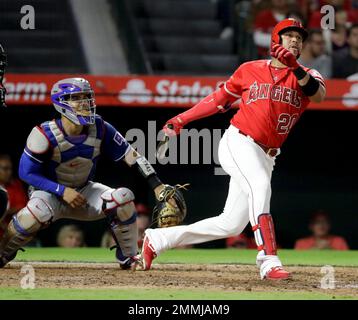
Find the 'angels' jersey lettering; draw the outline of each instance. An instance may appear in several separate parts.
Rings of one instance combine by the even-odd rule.
[[[257,100],[261,100],[270,99],[275,101],[279,101],[283,103],[290,104],[297,108],[301,108],[301,97],[298,96],[298,92],[296,90],[278,85],[273,85],[269,83],[262,83],[258,85],[256,80],[250,87],[249,96],[245,104],[249,104]]]
[[[289,68],[276,68],[272,67],[269,60],[258,60],[245,63],[240,66],[225,84],[225,88],[227,92],[235,97],[241,95],[241,100],[239,105],[239,109],[231,121],[232,124],[246,134],[251,136],[255,140],[269,147],[279,148],[286,139],[288,134],[293,126],[307,107],[310,102],[309,98],[303,94],[297,79],[293,73]],[[325,86],[323,78],[316,70],[302,67],[307,72],[308,72]]]

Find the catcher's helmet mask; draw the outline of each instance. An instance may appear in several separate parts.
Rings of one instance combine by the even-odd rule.
[[[78,115],[87,116],[91,114],[91,110],[90,108],[94,106],[94,98],[93,93],[89,92],[87,93],[73,93],[66,95],[64,95],[62,100],[60,101],[68,103]]]
[[[96,106],[95,103],[94,93],[88,81],[82,78],[70,78],[61,80],[55,83],[51,91],[51,99],[56,110],[72,122],[78,125],[90,125],[95,123]]]

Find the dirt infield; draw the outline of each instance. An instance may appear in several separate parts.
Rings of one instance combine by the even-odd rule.
[[[327,291],[321,288],[321,280],[324,275],[319,267],[294,266],[286,269],[292,273],[292,279],[281,281],[263,281],[259,279],[257,268],[252,265],[216,265],[160,264],[154,265],[152,270],[148,272],[138,271],[134,272],[120,270],[116,263],[57,263],[31,262],[36,274],[36,288],[112,288],[116,289],[137,287],[135,288],[189,289],[262,292],[261,291],[328,293],[336,296],[343,295],[358,297],[358,268],[346,267],[335,267],[335,289]],[[19,286],[19,282],[22,276],[21,268],[25,263],[15,262],[0,270],[0,287],[10,286],[14,287]]]

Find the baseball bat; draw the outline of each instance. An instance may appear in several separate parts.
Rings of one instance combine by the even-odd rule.
[[[169,146],[169,140],[171,138],[167,135],[165,135],[164,139],[161,141],[159,143],[157,147],[157,154],[155,155],[158,157],[156,158],[160,160],[164,158]],[[173,125],[172,124],[168,124],[167,126],[169,129],[173,129]]]

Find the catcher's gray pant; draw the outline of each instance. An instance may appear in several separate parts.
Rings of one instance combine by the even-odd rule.
[[[4,235],[0,240],[0,257],[2,265],[12,260],[18,249],[27,244],[41,228],[45,228],[53,221],[63,218],[92,221],[106,217],[110,227],[112,235],[116,243],[116,257],[120,264],[124,265],[131,260],[131,257],[137,254],[137,240],[138,234],[134,201],[134,195],[131,190],[124,188],[113,189],[99,183],[89,182],[86,186],[78,190],[87,200],[86,206],[75,208],[72,207],[56,196],[47,192],[38,190],[33,192],[26,206],[19,211],[12,219],[8,225]]]
[[[31,194],[31,198],[39,198],[43,200],[51,207],[53,213],[52,222],[62,218],[69,218],[77,220],[90,221],[98,220],[104,218],[105,216],[102,210],[102,206],[103,202],[101,198],[102,193],[112,188],[107,186],[100,183],[93,182],[89,182],[86,186],[79,190],[76,191],[80,192],[87,200],[87,204],[85,207],[73,208],[71,207],[61,199],[54,195],[45,191],[37,190]]]
[[[146,234],[150,240],[153,247],[158,254],[169,248],[173,248],[179,246],[200,243],[232,236],[240,234],[249,222],[254,226],[258,224],[258,216],[264,213],[269,213],[270,207],[271,188],[270,184],[273,168],[275,163],[275,159],[266,154],[252,139],[239,133],[238,129],[231,125],[222,137],[219,147],[219,159],[223,169],[231,176],[228,195],[223,213],[217,216],[200,221],[190,225],[156,229],[147,229]],[[268,256],[261,250],[258,255],[257,259],[257,263],[260,268],[262,278],[270,268],[282,265],[277,256]],[[258,246],[264,244],[259,231],[255,231],[255,239]]]
[[[77,220],[92,221],[106,217],[110,226],[111,232],[117,246],[116,254],[117,260],[121,263],[125,263],[126,259],[137,254],[137,241],[138,233],[137,228],[135,207],[133,202],[134,198],[134,194],[128,188],[123,188],[113,189],[100,183],[90,182],[87,185],[78,191],[86,198],[87,202],[86,206],[75,208],[71,207],[61,199],[52,194],[42,191],[34,191],[30,199],[41,200],[50,207],[52,215],[52,222],[62,218],[69,218]],[[105,200],[105,206],[102,205]]]

